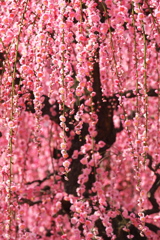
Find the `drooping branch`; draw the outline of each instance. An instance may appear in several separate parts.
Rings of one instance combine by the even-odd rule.
[[[116,140],[116,133],[124,128],[121,126],[119,130],[115,128],[113,121],[114,111],[118,107],[119,103],[118,98],[118,94],[108,97],[102,97],[102,93],[100,77],[100,68],[98,58],[99,60],[99,52],[97,52],[95,58],[93,65],[93,71],[92,75],[93,81],[93,90],[96,94],[93,98],[93,111],[95,111],[98,117],[98,121],[96,125],[97,135],[95,138],[96,144],[99,141],[104,141],[107,145],[102,149],[103,154],[107,148],[110,148]],[[71,169],[68,175],[68,182],[63,178],[65,192],[72,195],[77,196],[77,192],[76,191],[79,186],[78,181],[78,177],[82,172],[83,166],[80,161],[83,155],[79,155],[76,159],[73,160],[70,167]],[[42,116],[48,115],[51,120],[58,124],[59,124],[59,106],[56,101],[53,105],[49,101],[49,96],[43,95]],[[80,150],[81,146],[85,143],[85,138],[88,133],[88,125],[84,124],[81,133],[81,142],[79,136],[80,135],[76,135],[72,141],[70,150],[68,152],[71,159],[74,150]],[[159,175],[154,174],[156,175],[156,179],[151,188],[149,192],[150,196],[148,198],[152,205],[152,209],[145,210],[145,215],[155,213],[159,210],[157,201],[154,196],[155,193],[158,188],[159,181]],[[112,224],[115,232],[118,237],[120,237],[116,239],[126,239],[126,234],[120,226],[121,220],[119,216],[113,220]],[[94,170],[93,172],[92,170],[88,180],[85,185],[86,186],[86,190],[84,194],[84,198],[89,198],[91,194],[90,191],[95,180]],[[62,201],[62,210],[60,214],[65,214],[66,212],[70,218],[72,214],[70,209],[71,205],[70,201],[64,201],[64,198]],[[109,239],[106,234],[105,229],[101,220],[95,223],[100,236],[104,239]],[[33,113],[35,112],[34,107],[34,95],[32,91],[31,97],[31,101],[25,103],[26,105],[26,111],[30,111]],[[32,201],[29,199],[21,198],[19,204],[23,204],[25,203],[32,207],[35,204],[40,204],[41,200],[36,201]],[[34,180],[26,184],[28,185],[36,183],[40,185],[51,177],[54,173],[51,173],[42,180]],[[133,98],[137,96],[137,95],[133,90],[129,90],[120,95],[129,98]],[[140,236],[139,230],[132,225],[133,233],[137,239],[147,239]],[[147,94],[148,96],[153,97],[157,97],[158,95],[156,89],[150,89]],[[157,228],[149,225],[147,226],[152,230],[157,231]],[[139,95],[141,96],[144,94],[139,90]],[[77,110],[77,106],[75,104],[75,114]],[[68,123],[69,116],[66,122]],[[151,172],[153,169],[151,166]]]

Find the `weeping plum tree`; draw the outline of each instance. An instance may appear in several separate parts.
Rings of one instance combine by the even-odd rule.
[[[158,240],[160,236],[159,213],[160,193],[159,189],[160,183],[160,80],[159,66],[160,58],[160,4],[158,0],[51,0],[1,0],[0,5],[0,132],[0,193],[1,197],[0,212],[0,239],[51,239],[56,240],[65,239],[72,240],[111,239]]]

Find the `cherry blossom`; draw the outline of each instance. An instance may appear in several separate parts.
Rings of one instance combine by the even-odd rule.
[[[25,0],[19,1],[11,0],[5,1],[1,0],[0,5],[0,159],[0,184],[1,208],[0,217],[1,221],[0,232],[1,239],[52,239],[56,240],[65,239],[77,240],[81,239],[141,239],[158,240],[160,235],[159,214],[160,150],[160,82],[159,78],[160,38],[160,4],[158,0],[135,0],[131,1],[95,0],[41,0],[37,1]]]

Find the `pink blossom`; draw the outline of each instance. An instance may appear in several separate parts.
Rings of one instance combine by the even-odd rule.
[[[159,232],[153,231],[150,225],[154,225],[155,230],[159,227],[158,204],[160,200],[157,186],[159,170],[160,153],[159,94],[159,61],[160,39],[159,34],[160,12],[160,5],[158,0],[143,1],[139,0],[127,1],[113,1],[109,0],[101,1],[77,0],[71,1],[59,0],[21,1],[8,1],[0,1],[0,173],[1,214],[0,237],[6,239],[52,239],[83,240],[108,238],[112,240],[117,238],[121,230],[125,231],[128,239],[138,239],[143,235],[148,239],[159,240]],[[134,225],[136,231],[131,233],[129,224]],[[114,220],[119,226],[115,229]],[[123,222],[119,220],[122,216]]]

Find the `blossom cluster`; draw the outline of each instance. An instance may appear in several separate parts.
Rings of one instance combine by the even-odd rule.
[[[126,0],[120,1],[104,0],[100,1],[92,0],[20,0],[1,0],[0,5],[0,158],[0,194],[1,198],[0,213],[0,239],[22,239],[26,240],[43,238],[43,240],[52,239],[57,240],[64,239],[77,240],[104,239],[104,235],[113,240],[117,238],[120,230],[128,240],[134,238],[134,233],[130,231],[130,225],[134,226],[140,234],[150,240],[158,240],[160,231],[158,231],[160,215],[157,209],[150,214],[150,210],[154,208],[150,195],[154,198],[156,207],[160,204],[159,191],[157,187],[154,193],[150,190],[159,177],[160,147],[160,74],[159,70],[160,56],[160,4],[158,0]],[[152,231],[149,227],[149,223],[156,224],[156,231]],[[119,224],[115,225],[118,218]],[[72,179],[76,180],[75,184]]]

